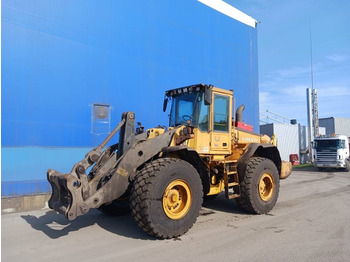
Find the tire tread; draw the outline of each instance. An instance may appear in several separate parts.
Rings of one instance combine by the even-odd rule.
[[[152,196],[150,190],[151,186],[156,180],[158,175],[163,169],[172,164],[186,162],[182,160],[174,158],[160,158],[149,163],[138,173],[133,183],[131,191],[131,197],[130,206],[132,215],[139,226],[147,233],[158,238],[167,239],[179,236],[187,232],[190,228],[184,228],[184,230],[178,232],[175,236],[171,232],[167,233],[161,233],[153,223],[150,219],[149,212],[148,201]],[[194,224],[197,218],[196,218],[190,227]],[[198,178],[199,182],[201,180]]]
[[[252,187],[253,180],[256,175],[258,167],[265,161],[270,164],[274,165],[274,163],[269,159],[262,157],[252,157],[247,164],[246,171],[243,178],[241,178],[241,182],[240,186],[241,192],[241,196],[235,200],[240,208],[250,213],[255,214],[266,214],[271,210],[261,210],[256,204],[254,200],[254,192],[252,192],[253,186]],[[279,189],[277,189],[275,198],[278,198]]]

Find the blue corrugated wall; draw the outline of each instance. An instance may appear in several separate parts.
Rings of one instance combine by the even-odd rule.
[[[161,111],[165,90],[196,83],[205,83],[228,89],[234,89],[237,103],[246,105],[244,120],[258,129],[257,31],[194,0],[162,1],[90,1],[2,0],[2,94],[1,99],[2,113],[1,117],[2,127],[2,195],[38,193],[45,191],[46,168],[69,172],[74,163],[84,157],[86,151],[104,138],[91,133],[91,106],[94,102],[112,105],[111,124],[116,126],[123,111],[135,111],[137,120],[147,128],[158,125],[167,125],[167,114]]]

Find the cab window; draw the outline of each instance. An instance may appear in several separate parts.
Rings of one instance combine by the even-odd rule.
[[[220,95],[215,95],[214,98],[214,131],[227,132],[229,131],[229,97]]]
[[[201,99],[199,109],[199,117],[198,122],[199,120],[199,125],[198,125],[201,131],[207,132],[208,130],[208,125],[209,121],[208,116],[209,115],[208,112],[209,106],[207,105],[205,105],[204,99]]]

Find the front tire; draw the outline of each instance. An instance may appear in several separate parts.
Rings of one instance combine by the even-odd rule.
[[[246,170],[244,176],[240,177],[241,183],[241,196],[236,199],[238,206],[250,213],[257,214],[265,214],[272,210],[276,203],[278,198],[280,181],[279,180],[279,174],[277,169],[274,163],[269,159],[261,157],[253,157],[247,162]]]
[[[132,214],[135,220],[142,229],[149,234],[158,238],[166,239],[180,236],[187,232],[195,222],[198,216],[202,203],[203,190],[201,180],[197,172],[192,165],[185,161],[179,159],[169,158],[160,158],[146,165],[138,174],[131,189],[131,208]]]

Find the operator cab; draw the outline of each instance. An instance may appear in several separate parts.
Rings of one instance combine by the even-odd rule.
[[[218,150],[224,154],[230,153],[232,120],[232,91],[217,88],[210,85],[199,84],[166,91],[163,109],[165,112],[168,101],[171,101],[171,108],[169,118],[169,127],[175,127],[181,125],[186,125],[194,127],[195,137],[187,144],[202,153],[219,153]]]

